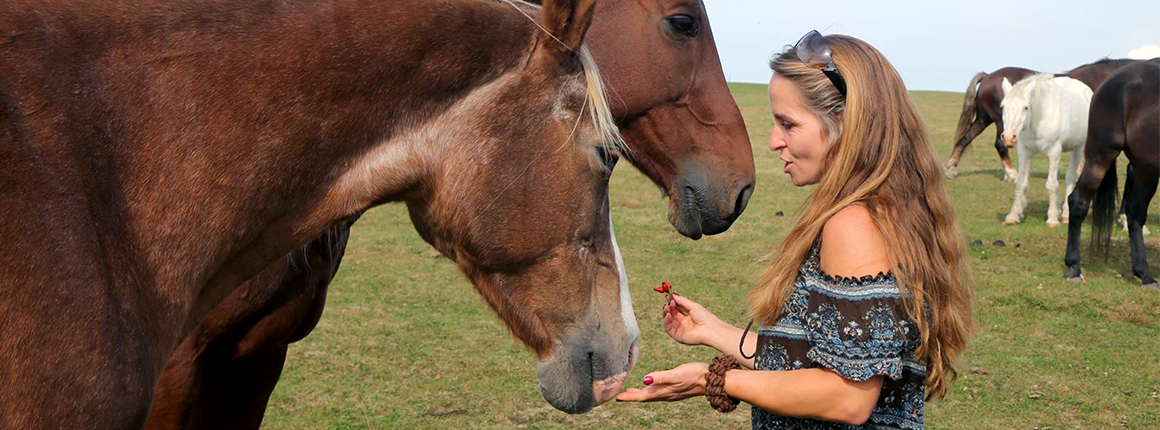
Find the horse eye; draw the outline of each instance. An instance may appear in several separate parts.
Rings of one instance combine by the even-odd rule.
[[[694,37],[697,35],[698,31],[697,21],[692,16],[685,14],[678,14],[666,18],[667,23],[672,29],[676,33],[686,37]]]
[[[1023,109],[1025,111],[1029,110],[1029,107],[1028,106],[1024,106]]]

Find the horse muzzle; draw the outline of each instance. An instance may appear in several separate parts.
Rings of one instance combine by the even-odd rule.
[[[1017,146],[1018,137],[1013,133],[1008,131],[1004,131],[1001,136],[1002,141],[1007,148],[1013,148]]]
[[[593,407],[613,398],[622,390],[629,373],[635,365],[639,353],[638,342],[635,338],[626,348],[615,347],[608,351],[595,351],[590,348],[562,345],[558,345],[551,360],[540,363],[537,367],[540,390],[546,401],[554,407],[566,413],[575,414],[589,412]]]
[[[740,178],[725,184],[713,183],[707,173],[702,168],[687,168],[685,174],[676,182],[674,191],[670,192],[671,204],[668,218],[673,227],[683,235],[695,240],[705,235],[713,235],[726,231],[745,209],[754,189],[753,178]]]

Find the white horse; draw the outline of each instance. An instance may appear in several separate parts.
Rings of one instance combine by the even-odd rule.
[[[1012,225],[1021,221],[1027,200],[1026,193],[1032,156],[1039,153],[1046,154],[1049,164],[1046,188],[1049,194],[1047,217],[1047,226],[1054,227],[1060,225],[1059,188],[1058,178],[1060,159],[1063,152],[1072,152],[1066,176],[1066,189],[1062,204],[1063,224],[1068,222],[1068,203],[1066,198],[1073,190],[1082,162],[1084,144],[1086,140],[1089,108],[1093,92],[1087,85],[1078,80],[1066,77],[1055,77],[1050,74],[1040,74],[1021,80],[1013,86],[1006,78],[1002,84],[1004,98],[1001,104],[1003,121],[1005,128],[1002,139],[1008,147],[1017,145],[1019,164],[1014,203],[1003,224]]]

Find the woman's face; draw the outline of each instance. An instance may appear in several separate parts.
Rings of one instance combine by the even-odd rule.
[[[770,80],[769,89],[770,103],[774,121],[770,139],[770,150],[780,153],[780,159],[785,162],[784,173],[789,174],[792,182],[796,186],[803,186],[818,183],[822,172],[822,159],[828,145],[826,132],[820,118],[807,107],[800,90],[788,79],[775,74]]]

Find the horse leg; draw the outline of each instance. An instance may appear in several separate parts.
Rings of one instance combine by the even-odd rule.
[[[145,426],[148,430],[193,429],[258,429],[261,422],[269,396],[277,382],[283,365],[287,345],[301,338],[313,328],[324,304],[326,284],[330,278],[330,274],[316,275],[327,270],[297,272],[287,260],[280,260],[265,271],[245,284],[211,312],[203,323],[187,338],[166,367],[154,392],[155,401]],[[272,295],[262,296],[262,291],[274,291]]]
[[[1063,224],[1069,224],[1070,216],[1069,197],[1074,190],[1079,171],[1083,168],[1083,162],[1082,147],[1071,152],[1070,156],[1068,169],[1065,175],[1065,191],[1063,195],[1061,215]]]
[[[1129,197],[1133,191],[1134,183],[1134,170],[1133,166],[1130,162],[1126,169],[1126,174],[1125,185],[1121,207],[1119,220],[1124,231],[1128,231],[1127,206],[1127,202]],[[1146,236],[1150,235],[1150,231],[1146,225],[1142,225],[1142,235]]]
[[[958,177],[957,167],[964,151],[970,144],[991,122],[990,120],[983,115],[976,115],[976,117],[962,138],[956,142],[951,155],[945,165],[945,173],[948,179],[954,179]]]
[[[1117,151],[1110,154],[1087,154],[1094,156],[1091,158],[1085,157],[1083,169],[1078,178],[1074,190],[1068,195],[1069,207],[1069,218],[1067,246],[1064,261],[1069,270],[1068,278],[1070,282],[1077,283],[1083,281],[1080,250],[1082,228],[1089,211],[1091,202],[1103,182],[1111,163],[1119,153]]]
[[[1056,227],[1060,225],[1060,214],[1059,181],[1058,175],[1062,154],[1062,150],[1058,142],[1047,154],[1049,165],[1048,174],[1045,186],[1048,193],[1048,200],[1047,219],[1046,224],[1050,227]]]
[[[261,355],[234,360],[227,366],[207,374],[203,381],[201,389],[202,394],[196,407],[195,417],[190,428],[199,429],[259,429],[271,394],[279,379],[285,362],[288,346],[282,343]]]
[[[239,340],[254,336],[255,322],[267,318],[272,309],[281,309],[293,302],[304,292],[288,288],[292,283],[281,277],[284,272],[278,265],[289,266],[285,259],[279,261],[240,287],[209,313],[204,321],[186,338],[167,364],[154,388],[154,402],[144,428],[151,430],[167,430],[213,428],[257,428],[261,418],[259,413],[257,422],[239,417],[253,417],[253,412],[245,413],[247,405],[259,403],[248,395],[261,391],[259,387],[265,383],[271,390],[281,370],[281,361],[277,362],[270,381],[271,372],[257,367],[258,363],[269,363],[273,359],[261,360],[271,349],[275,354],[286,336],[272,331],[264,332],[272,346],[239,352]],[[233,405],[225,410],[231,418],[229,425],[210,427],[206,425],[206,420],[221,414],[215,409],[225,405]],[[238,367],[245,367],[245,372],[237,371]],[[287,268],[285,273],[293,273]],[[264,399],[261,404],[264,411]]]
[[[322,313],[327,288],[343,257],[352,221],[334,227],[288,259],[280,259],[244,284],[210,312],[202,323],[187,337],[166,367],[154,391],[154,406],[144,427],[151,430],[174,429],[258,429],[270,395],[280,376],[288,344],[301,339],[313,329]]]
[[[1011,209],[1004,221],[1004,225],[1012,225],[1020,223],[1027,200],[1026,193],[1029,180],[1031,155],[1021,143],[1018,147],[1018,151],[1020,162],[1015,188],[1015,195],[1013,204]]]
[[[1018,177],[1018,172],[1009,156],[1009,151],[1007,147],[1003,142],[1001,137],[1003,130],[1001,121],[996,121],[997,129],[995,143],[994,145],[1001,160],[1004,171],[1004,181],[1009,182],[1015,182]],[[1022,153],[1020,153],[1020,158],[1022,161]]]
[[[1134,274],[1141,279],[1144,286],[1156,289],[1160,289],[1155,279],[1151,276],[1148,264],[1142,230],[1147,218],[1147,210],[1151,200],[1155,194],[1160,176],[1156,172],[1142,173],[1134,177],[1135,182],[1132,194],[1128,195],[1124,204],[1127,208],[1128,226],[1131,250],[1132,269]]]

